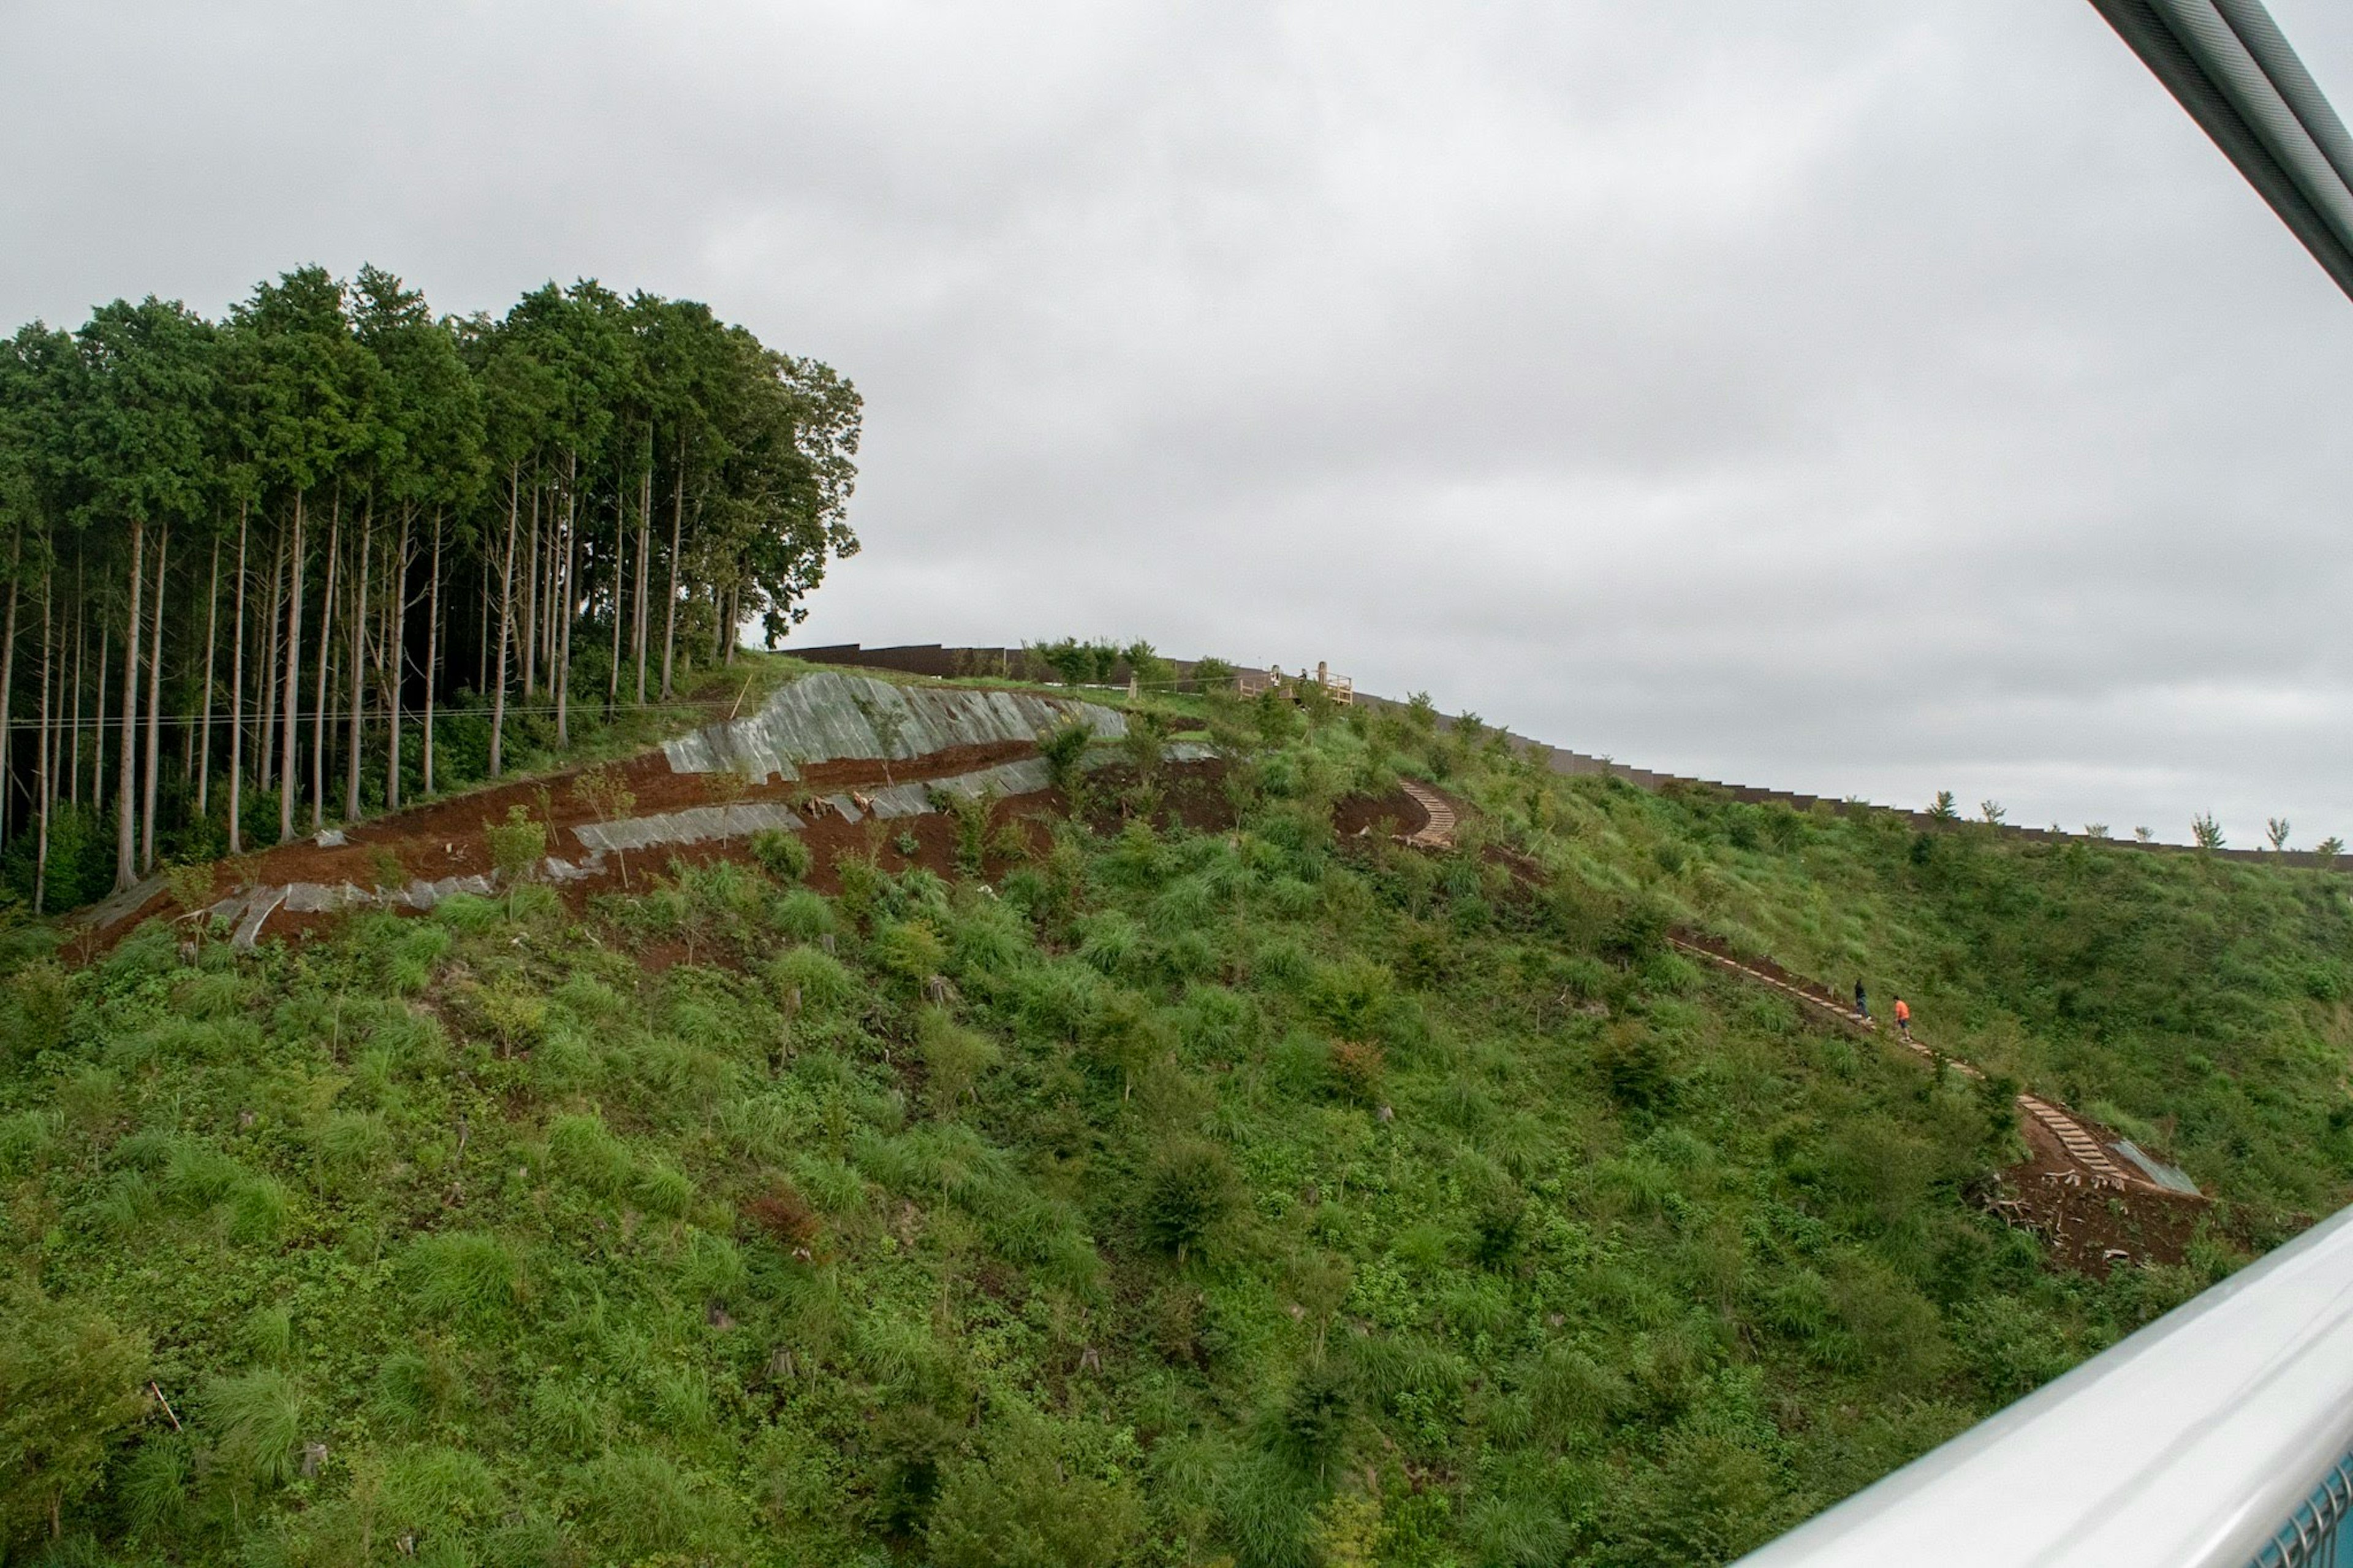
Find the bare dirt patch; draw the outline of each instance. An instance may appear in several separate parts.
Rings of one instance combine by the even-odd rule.
[[[1380,795],[1355,795],[1341,801],[1334,811],[1335,834],[1344,838],[1366,836],[1405,837],[1421,830],[1430,818],[1426,810],[1401,789],[1395,789]]]
[[[2029,1156],[2000,1173],[1997,1190],[1987,1198],[1987,1208],[2008,1222],[2028,1230],[2042,1241],[2055,1265],[2102,1279],[2116,1266],[2182,1263],[2200,1220],[2211,1210],[2204,1200],[2136,1185],[2123,1188],[2094,1183],[2050,1131],[2031,1118],[2021,1118]]]

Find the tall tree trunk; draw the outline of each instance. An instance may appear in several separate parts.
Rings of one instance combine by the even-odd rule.
[[[311,715],[311,789],[312,833],[323,829],[327,709],[340,561],[340,479],[331,504],[331,530],[327,547],[314,680],[314,701]]]
[[[239,530],[235,589],[236,593],[233,641],[233,664],[230,701],[227,821],[227,847],[232,856],[243,854],[241,832],[243,716],[247,576],[248,506],[241,499],[239,511]]]
[[[522,623],[529,629],[522,648],[522,694],[526,700],[536,695],[536,680],[540,659],[541,628],[541,601],[539,592],[541,563],[540,537],[540,488],[535,480],[528,531],[528,542],[524,564],[524,600]]]
[[[90,717],[87,721],[91,731],[93,759],[90,785],[90,802],[93,814],[101,813],[105,805],[104,776],[108,736],[107,700],[108,679],[111,672],[111,646],[101,622],[94,631],[94,637],[100,654],[98,680]]]
[[[8,818],[8,785],[14,774],[16,739],[11,723],[19,598],[19,574],[22,563],[23,529],[20,523],[12,542],[5,628],[0,628],[0,847],[5,847]]]
[[[282,596],[289,529],[281,527],[277,533],[267,601],[266,634],[260,634],[263,644],[256,671],[257,687],[255,708],[259,728],[254,742],[257,755],[256,789],[268,791],[276,773],[276,748],[278,734],[278,673],[284,611]]]
[[[559,584],[569,587],[565,575],[567,557],[557,546],[558,520],[552,494],[548,509],[548,551],[544,568],[545,588],[542,601],[543,658],[546,687],[552,696],[557,684],[557,667],[564,655],[563,628],[568,617],[568,606],[559,605]],[[576,458],[565,485],[565,515],[561,526],[566,552],[576,535]]]
[[[571,579],[576,559],[577,542],[577,454],[567,454],[563,534],[565,542],[561,636],[551,681],[554,689],[558,746],[568,746],[568,714],[572,629],[575,618],[574,590]]]
[[[388,584],[387,604],[390,677],[385,685],[387,740],[386,755],[385,807],[387,813],[400,809],[400,719],[406,668],[406,619],[411,606],[405,595],[410,569],[414,503],[404,503],[401,530],[395,553],[394,580]]]
[[[364,736],[364,709],[369,580],[373,530],[373,490],[364,506],[352,618],[349,681],[349,708],[345,767],[344,819],[354,822],[360,816],[360,793]]]
[[[124,623],[126,642],[116,807],[117,857],[115,889],[130,889],[138,879],[136,826],[137,785],[136,761],[142,603],[144,582],[144,521],[134,516],[130,529],[129,603]]]
[[[651,435],[649,429],[646,463],[641,473],[638,542],[635,577],[633,639],[636,668],[635,701],[639,708],[646,704],[648,687],[648,586],[650,572],[650,510],[652,503],[653,469]]]
[[[683,444],[682,440],[677,444],[677,471],[674,486],[673,524],[670,553],[660,691],[661,701],[668,702],[673,698],[673,666],[675,647],[682,532],[684,470]]]
[[[723,630],[725,648],[723,665],[733,668],[740,633],[740,588],[729,587],[726,597],[726,611]]]
[[[490,776],[496,778],[502,773],[502,736],[509,646],[513,629],[513,575],[520,507],[519,465],[511,469],[510,514],[501,585],[498,640],[497,679],[492,697],[492,726],[489,763]]]
[[[428,630],[425,672],[425,702],[422,740],[421,784],[424,794],[429,797],[435,790],[434,752],[436,685],[439,677],[442,513],[437,504],[428,584]]]
[[[142,786],[142,814],[139,865],[142,875],[153,870],[154,864],[155,816],[160,752],[161,661],[164,616],[169,529],[167,521],[161,527],[158,537],[147,689],[148,710],[146,752]]]
[[[480,590],[478,620],[478,678],[475,689],[479,695],[487,695],[489,689],[489,663],[492,640],[491,608],[491,559],[487,548],[480,552]]]
[[[299,735],[299,673],[301,645],[302,551],[301,537],[305,509],[305,492],[297,490],[291,539],[288,548],[287,630],[280,720],[282,726],[279,758],[280,843],[290,842],[293,837],[296,751]]]
[[[216,663],[216,642],[219,565],[223,541],[216,534],[214,543],[208,585],[205,665],[200,708],[202,731],[199,764],[197,770],[196,815],[201,818],[208,816],[210,765],[214,723],[213,697]]]
[[[41,683],[41,724],[38,762],[41,772],[33,906],[36,916],[43,912],[50,837],[50,822],[56,796],[55,771],[59,742],[50,731],[52,679],[55,664],[52,605],[55,563],[52,557],[44,574],[42,607],[43,667]]]
[[[616,468],[615,530],[612,555],[610,601],[611,639],[606,712],[608,722],[614,715],[619,696],[626,595],[627,524],[624,476]]]
[[[68,795],[69,804],[78,807],[80,803],[80,778],[82,689],[87,660],[85,576],[84,563],[78,550],[76,595],[74,615],[74,665],[71,697],[68,710],[70,742]]]

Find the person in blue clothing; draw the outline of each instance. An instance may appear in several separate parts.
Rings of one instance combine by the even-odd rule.
[[[1853,992],[1855,1011],[1864,1021],[1869,1021],[1870,1016],[1864,982],[1859,977],[1855,984]]]

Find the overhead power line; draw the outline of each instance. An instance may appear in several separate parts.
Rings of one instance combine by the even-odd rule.
[[[2093,5],[2197,121],[2344,291],[2353,298],[2353,139],[2260,0],[2090,0]]]

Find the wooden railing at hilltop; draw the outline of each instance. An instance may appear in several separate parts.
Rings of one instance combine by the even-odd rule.
[[[2108,838],[2020,826],[1965,823],[1916,810],[1656,772],[1544,743],[1501,730],[1500,733],[1523,752],[1533,752],[1554,773],[1574,776],[1607,776],[1654,794],[1696,791],[1747,804],[1779,804],[1801,812],[1825,810],[1839,814],[1887,811],[1923,829],[1959,827],[2052,843],[2101,843],[2113,847],[2167,854],[2205,854],[2244,862],[2353,872],[2353,856],[2325,857],[2312,851],[2225,848],[2201,850],[2190,846]],[[983,677],[1052,681],[1057,676],[1033,651],[1023,647],[957,647],[934,644],[868,648],[854,643],[784,650],[812,662],[856,666],[948,679]],[[1348,683],[1345,701],[1375,710],[1405,707],[1396,700],[1358,692]],[[1236,683],[1244,689],[1261,689],[1280,672],[1236,666]],[[1190,679],[1195,661],[1171,660],[1179,679]],[[1122,660],[1113,684],[1127,684],[1131,673]],[[1456,721],[1440,714],[1439,726],[1450,730]]]

